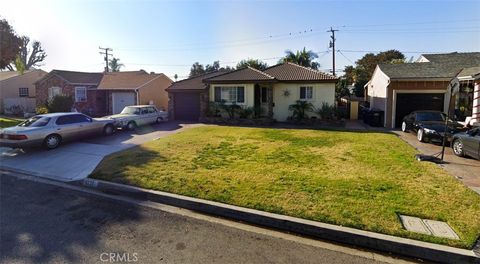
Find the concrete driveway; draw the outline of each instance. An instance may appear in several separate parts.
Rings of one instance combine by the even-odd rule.
[[[167,122],[161,124],[141,127],[136,131],[119,131],[112,136],[92,138],[77,142],[67,143],[54,150],[33,149],[25,150],[18,149],[0,148],[0,169],[15,171],[37,176],[63,181],[72,181],[86,178],[97,166],[102,160],[107,155],[139,145],[149,141],[155,140],[191,127],[198,126],[201,124],[183,124],[176,122]]]
[[[458,157],[454,155],[452,150],[450,147],[446,147],[445,150],[444,160],[447,163],[439,165],[452,175],[461,181],[473,190],[480,194],[480,161],[470,158],[464,158]],[[428,143],[421,143],[416,139],[416,135],[412,133],[404,133],[400,131],[391,131],[398,135],[403,140],[410,144],[420,152],[427,155],[432,155],[441,152],[441,146]]]

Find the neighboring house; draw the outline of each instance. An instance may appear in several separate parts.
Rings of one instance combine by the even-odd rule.
[[[106,114],[106,91],[96,89],[102,78],[103,73],[95,73],[55,70],[52,71],[39,80],[35,83],[36,93],[37,105],[44,105],[52,98],[56,95],[65,95],[73,97],[74,103],[73,108],[78,111],[93,116],[101,116]]]
[[[188,117],[194,120],[205,115],[206,107],[200,107],[210,102],[224,102],[228,104],[234,103],[243,107],[254,107],[263,109],[263,115],[281,121],[286,121],[292,113],[287,109],[298,100],[305,100],[310,102],[317,108],[321,107],[324,102],[332,106],[335,102],[335,85],[338,79],[328,74],[287,62],[270,67],[262,71],[249,67],[225,73],[215,73],[215,76],[200,76],[174,83],[169,89],[171,104],[169,110],[173,112],[173,117],[177,119]],[[189,102],[198,101],[197,107],[187,108],[178,105],[186,101]],[[189,91],[198,90],[202,91],[194,98],[191,92],[181,93],[182,88]],[[199,83],[201,78],[203,83]]]
[[[480,66],[476,67],[472,67],[463,69],[457,76],[461,84],[461,89],[458,96],[456,96],[456,108],[463,107],[467,109],[463,109],[467,111],[471,108],[471,112],[470,118],[466,117],[466,121],[472,125],[480,125]]]
[[[168,96],[166,89],[174,82],[164,74],[148,73],[142,70],[141,71],[121,72],[111,72],[105,73],[98,87],[98,90],[105,92],[107,97],[106,107],[108,114],[115,114],[120,113],[125,106],[141,104],[147,105],[148,104],[155,105],[158,109],[167,110],[168,106]]]
[[[450,99],[450,94],[447,87],[452,79],[456,77],[465,68],[475,67],[480,65],[480,52],[466,53],[430,54],[423,54],[415,63],[395,64],[378,64],[369,82],[365,85],[367,98],[365,99],[370,102],[370,107],[384,111],[384,126],[391,128],[399,127],[404,116],[413,111],[418,110],[438,110],[448,112],[448,103]],[[463,108],[463,115],[472,114],[473,102],[473,82],[464,81],[461,86],[460,93],[452,99],[451,104],[457,114]],[[461,98],[468,98],[464,103]],[[467,106],[461,108],[461,105]]]
[[[167,89],[169,100],[168,104],[169,118],[178,120],[193,121],[198,121],[202,114],[206,113],[209,101],[208,85],[202,82],[204,79],[217,76],[226,73],[226,71],[218,71],[211,73],[203,74],[195,77],[175,82],[170,86]]]
[[[22,73],[14,71],[0,72],[0,112],[8,114],[14,114],[31,113],[35,112],[36,103],[35,100],[35,89],[34,82],[40,79],[48,73],[42,70],[30,70]]]

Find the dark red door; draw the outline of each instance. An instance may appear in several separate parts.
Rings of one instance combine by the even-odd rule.
[[[176,120],[193,121],[198,121],[200,116],[200,94],[192,92],[184,92],[180,93],[176,93],[174,100],[174,114]]]

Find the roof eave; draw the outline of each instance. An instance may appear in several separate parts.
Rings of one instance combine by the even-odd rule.
[[[275,80],[203,80],[203,83],[210,84],[237,84],[254,83],[275,83],[279,81]]]

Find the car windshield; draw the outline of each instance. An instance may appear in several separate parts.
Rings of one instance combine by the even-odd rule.
[[[417,114],[417,118],[416,116],[417,121],[445,121],[445,117],[443,113],[439,112],[420,112],[418,113]]]
[[[39,116],[35,116],[33,117],[28,119],[18,125],[18,126],[23,127],[40,127],[45,126],[49,123],[50,119],[51,118]]]
[[[126,107],[122,110],[121,114],[140,114],[140,109],[136,107]]]

